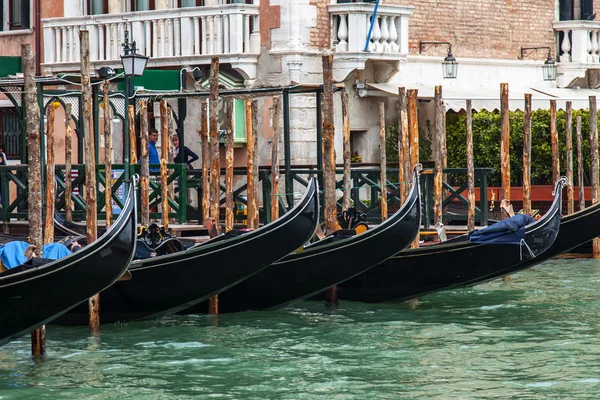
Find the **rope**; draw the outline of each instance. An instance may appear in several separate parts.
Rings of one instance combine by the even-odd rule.
[[[528,251],[531,258],[534,258],[535,256],[535,255],[524,239],[521,239],[520,242],[520,258],[521,262],[523,259],[523,247],[525,247]]]

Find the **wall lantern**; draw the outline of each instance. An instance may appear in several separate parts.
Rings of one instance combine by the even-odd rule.
[[[122,62],[125,76],[141,76],[143,75],[148,61],[148,57],[142,55],[137,52],[136,43],[134,40],[130,45],[129,40],[129,32],[125,30],[125,42],[123,45],[124,53],[121,57]]]
[[[420,54],[427,51],[432,47],[436,47],[440,45],[444,45],[448,46],[448,50],[447,55],[444,59],[442,63],[442,70],[444,79],[456,79],[457,77],[458,62],[452,53],[452,47],[451,43],[447,42],[423,41],[419,41],[419,52]]]
[[[543,47],[533,47],[527,48],[521,47],[520,59],[523,59],[538,50],[547,50],[547,58],[542,66],[543,80],[546,81],[555,81],[557,74],[557,67],[556,62],[552,59],[551,54],[551,48],[542,46]]]

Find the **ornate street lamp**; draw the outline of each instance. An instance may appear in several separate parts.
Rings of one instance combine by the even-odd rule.
[[[124,153],[125,164],[129,163],[130,146],[129,137],[129,120],[128,115],[129,111],[129,99],[134,96],[132,84],[131,83],[132,77],[143,75],[149,58],[138,53],[137,50],[135,40],[131,44],[129,41],[129,34],[128,30],[125,30],[125,41],[122,46],[123,46],[124,53],[121,57],[124,73],[125,103],[124,128]]]
[[[527,48],[521,47],[521,52],[520,59],[523,59],[528,56],[532,53],[537,50],[547,50],[547,58],[542,66],[543,80],[546,81],[555,81],[557,74],[557,67],[556,62],[552,59],[551,54],[551,47],[541,46],[539,47],[531,47]]]
[[[419,46],[420,54],[427,51],[432,47],[436,47],[440,45],[447,45],[448,47],[447,55],[444,59],[442,63],[442,70],[444,79],[457,79],[458,62],[452,53],[452,47],[451,43],[447,42],[438,42],[420,41]]]

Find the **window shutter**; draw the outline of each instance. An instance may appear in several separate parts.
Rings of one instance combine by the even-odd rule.
[[[593,0],[581,0],[581,20],[587,20],[593,13],[594,15],[593,6]]]

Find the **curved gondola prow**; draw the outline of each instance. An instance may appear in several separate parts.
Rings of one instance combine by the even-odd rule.
[[[557,181],[553,192],[554,199],[549,209],[542,218],[526,226],[526,242],[533,256],[536,256],[549,248],[557,237],[560,227],[562,203],[562,194],[563,188],[567,185],[568,181],[565,176],[561,176]]]

